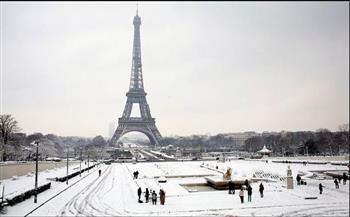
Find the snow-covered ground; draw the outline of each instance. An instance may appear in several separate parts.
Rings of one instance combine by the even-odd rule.
[[[250,178],[257,171],[284,176],[286,176],[287,164],[256,161],[232,160],[224,163],[213,161],[139,163],[135,164],[129,163],[117,163],[101,166],[102,174],[99,178],[96,168],[80,177],[76,177],[71,180],[68,189],[66,183],[60,183],[39,195],[37,203],[34,207],[32,198],[12,207],[8,207],[8,212],[3,216],[22,216],[28,213],[36,207],[41,206],[29,215],[30,216],[214,216],[303,216],[307,215],[314,216],[348,216],[349,210],[349,182],[345,185],[341,184],[339,189],[335,189],[333,180],[323,180],[307,179],[307,185],[294,185],[294,189],[285,189],[285,183],[280,181],[274,182],[263,182],[265,187],[264,198],[260,198],[258,190],[259,182],[252,184],[253,189],[252,202],[246,202],[247,197],[245,192],[245,203],[241,204],[237,189],[234,195],[228,194],[227,190],[219,191],[215,190],[207,191],[189,192],[179,184],[198,183],[205,183],[204,176],[222,176],[221,170],[225,171],[230,166],[233,171],[233,177],[245,177]],[[150,203],[138,203],[137,194],[138,186],[144,191],[146,187],[157,192],[162,188],[166,193],[166,200],[164,206],[158,204],[154,206]],[[346,166],[324,165],[314,165],[290,164],[294,178],[297,173],[309,175],[310,171],[339,170],[347,170]],[[158,176],[166,176],[168,181],[164,183],[157,183]],[[319,194],[318,186],[319,182],[325,186],[323,194]],[[134,180],[132,173],[138,169],[140,178]],[[57,193],[58,195],[44,204],[39,206]],[[305,197],[317,197],[317,199],[305,199]],[[215,170],[218,165],[219,171]],[[141,200],[145,200],[143,195]]]
[[[10,198],[26,191],[34,188],[35,184],[35,173],[28,173],[27,175],[21,176],[16,176],[16,179],[11,178],[2,180],[0,180],[1,186],[1,191],[3,190],[2,186],[5,186],[4,197],[5,198]],[[40,186],[50,182],[48,179],[53,178],[66,176],[67,172],[67,168],[65,167],[59,167],[61,168],[57,168],[49,170],[42,171],[38,173],[38,186]],[[80,170],[80,164],[78,163],[71,163],[68,168],[70,169],[68,170],[69,174],[71,174]],[[87,168],[87,164],[83,163],[81,165],[81,169]],[[52,187],[58,183],[59,182],[52,182],[50,187]],[[90,162],[90,166],[92,165]]]

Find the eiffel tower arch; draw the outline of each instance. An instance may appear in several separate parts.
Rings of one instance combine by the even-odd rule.
[[[149,138],[151,145],[157,145],[157,146],[161,144],[162,137],[155,124],[155,119],[151,115],[150,109],[146,99],[147,94],[144,90],[143,79],[142,74],[141,51],[140,32],[141,18],[139,17],[137,12],[133,20],[134,30],[133,52],[132,59],[131,77],[130,80],[129,90],[126,94],[127,98],[127,101],[121,118],[118,119],[118,126],[113,136],[110,141],[109,145],[115,145],[120,138],[125,134],[133,131],[140,132],[144,134]],[[140,117],[131,117],[132,107],[137,104],[139,105],[140,113]]]

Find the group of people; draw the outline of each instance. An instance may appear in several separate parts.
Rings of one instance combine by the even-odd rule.
[[[334,181],[336,190],[337,189],[339,189],[339,183],[340,183],[342,179],[343,181],[343,186],[344,184],[345,186],[348,179],[348,175],[347,177],[346,173],[342,173],[344,174],[340,177],[339,178],[339,182],[337,177],[336,179],[335,177]],[[323,192],[323,188],[326,187],[321,184],[323,183],[320,183],[319,186],[319,193],[322,194]],[[296,178],[298,186],[301,182],[301,178],[299,174],[298,174]]]
[[[348,177],[346,174],[347,173],[342,173],[344,174],[340,177],[339,178],[339,182],[338,179],[336,178],[335,177],[334,181],[336,189],[339,189],[339,183],[341,183],[341,180],[343,180],[343,185],[347,185],[346,184]]]
[[[303,181],[302,182],[301,176],[299,174],[296,176],[297,184],[298,185],[303,184],[307,184]]]
[[[253,190],[251,186],[248,181],[249,180],[245,180],[244,185],[246,186],[248,197],[248,202],[251,202],[252,194],[252,190]],[[231,181],[230,180],[228,184],[229,190],[229,194],[235,194],[235,184]],[[243,202],[244,204],[244,189],[242,185],[239,192],[239,196],[242,204]],[[259,190],[261,198],[263,198],[264,186],[262,183],[260,183],[259,188]]]
[[[145,202],[148,203],[149,201],[150,196],[151,196],[152,204],[155,205],[157,204],[157,196],[158,196],[154,189],[152,192],[152,189],[148,190],[150,189],[146,188],[145,193]],[[162,189],[161,188],[159,192],[160,204],[163,205],[165,204],[165,191]],[[138,201],[139,203],[143,203],[142,199],[141,201],[142,190],[140,186],[137,191],[138,197]]]

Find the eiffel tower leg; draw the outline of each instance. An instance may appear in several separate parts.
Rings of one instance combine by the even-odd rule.
[[[117,142],[121,136],[122,136],[125,129],[125,127],[119,125],[116,130],[113,136],[110,141],[109,145],[111,146],[116,145]]]
[[[152,126],[148,126],[148,128],[150,132],[150,133],[154,139],[154,143],[156,143],[151,145],[155,145],[157,146],[161,145],[162,141],[162,137],[160,133],[155,125],[150,125]]]

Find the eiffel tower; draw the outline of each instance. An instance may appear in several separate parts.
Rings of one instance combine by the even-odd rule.
[[[151,145],[160,145],[162,137],[155,124],[155,118],[152,118],[149,106],[146,100],[146,96],[147,94],[144,90],[142,73],[141,52],[140,31],[141,19],[138,15],[138,9],[136,15],[133,20],[134,30],[133,52],[132,59],[131,79],[130,80],[129,90],[126,94],[127,100],[122,117],[118,119],[118,126],[113,136],[110,141],[110,145],[115,145],[119,138],[125,134],[129,132],[135,131],[143,133],[149,138]],[[134,104],[139,104],[140,113],[141,117],[131,117],[131,112]]]

